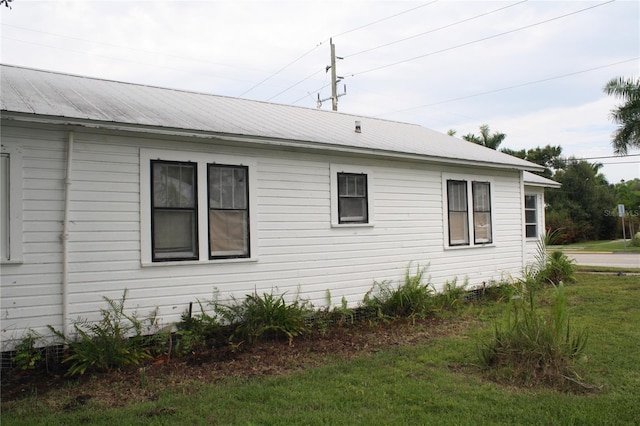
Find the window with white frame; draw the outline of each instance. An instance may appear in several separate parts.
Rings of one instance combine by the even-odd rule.
[[[23,234],[22,187],[22,148],[9,144],[3,145],[0,160],[0,262],[5,263],[18,263],[22,262],[23,250]]]
[[[9,223],[10,207],[10,201],[9,190],[10,186],[9,161],[9,154],[2,153],[0,160],[0,213],[1,217],[0,220],[1,224],[0,233],[0,258],[7,261],[10,257],[10,227]]]
[[[330,169],[331,199],[331,225],[334,227],[346,227],[373,226],[373,170],[366,168],[362,168],[355,166],[331,164]]]
[[[255,195],[250,194],[250,188],[255,185],[254,177],[255,161],[242,158],[236,156],[149,149],[140,149],[140,162],[141,260],[143,265],[168,265],[187,262],[214,262],[235,260],[255,260],[254,239],[255,219],[250,213],[256,202]]]
[[[525,226],[526,238],[538,238],[538,226],[537,195],[525,195]]]
[[[493,243],[491,182],[456,178],[446,180],[446,207],[448,246],[452,247],[459,246],[479,246]],[[473,234],[473,239],[470,238],[471,230]]]

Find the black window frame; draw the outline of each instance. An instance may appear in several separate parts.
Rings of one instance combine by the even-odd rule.
[[[360,173],[338,172],[337,175],[337,189],[338,215],[338,224],[369,224],[369,200],[368,177],[366,173]],[[363,204],[364,212],[363,219],[357,220],[348,220],[343,218],[342,209],[342,199],[363,199]],[[340,190],[341,188],[341,178],[353,177],[364,179],[363,185],[364,191],[364,196],[352,195],[347,195],[349,194],[342,195]]]
[[[468,193],[468,184],[466,180],[454,179],[447,179],[447,203],[448,225],[448,230],[449,246],[453,247],[456,246],[470,246],[469,223],[469,216]],[[466,213],[465,224],[466,222],[466,241],[455,243],[452,242],[451,224],[451,212],[462,213]],[[464,210],[456,209],[452,209],[450,194],[452,184],[463,184],[464,188]]]
[[[207,163],[207,215],[208,233],[207,237],[208,241],[208,256],[210,260],[222,259],[251,258],[251,230],[250,221],[251,216],[249,195],[250,195],[249,175],[250,171],[248,166],[227,164]],[[240,254],[216,255],[212,255],[211,224],[210,212],[213,210],[226,211],[245,211],[245,225],[244,236],[246,244],[246,253]],[[245,185],[244,202],[245,200],[245,208],[241,209],[235,208],[211,208],[211,182],[210,184],[211,170],[213,167],[221,168],[236,169],[240,169],[244,171]]]
[[[493,216],[491,199],[492,195],[491,187],[491,183],[487,181],[472,181],[472,192],[473,214],[472,222],[473,226],[474,240],[474,245],[484,245],[493,243],[493,225],[492,216]],[[489,215],[489,236],[488,241],[478,241],[476,229],[476,213],[484,213]],[[479,209],[486,206],[476,206],[476,187],[480,185],[486,186],[488,190],[488,197],[486,209]]]
[[[150,160],[150,183],[151,239],[151,256],[152,262],[163,262],[186,261],[199,260],[199,240],[198,217],[198,192],[197,188],[198,182],[197,162],[182,161]],[[193,229],[193,256],[182,256],[168,257],[158,256],[156,248],[156,235],[155,231],[156,221],[155,212],[159,210],[162,211],[192,211]],[[155,195],[154,166],[159,164],[188,166],[193,168],[192,188],[194,204],[192,208],[176,207],[155,207]]]

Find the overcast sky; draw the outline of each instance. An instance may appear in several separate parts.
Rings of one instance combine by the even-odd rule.
[[[344,112],[419,124],[444,133],[454,128],[459,136],[477,132],[481,123],[507,135],[502,147],[517,149],[560,144],[565,155],[587,158],[613,156],[610,140],[615,127],[608,114],[619,101],[605,95],[601,89],[610,78],[640,76],[640,2],[636,0],[598,1],[302,1],[43,1],[13,0],[11,9],[1,8],[1,63],[157,86],[315,108],[317,100],[330,97],[330,46],[332,36],[338,59],[337,74],[343,78],[338,92],[346,85],[347,94],[339,98],[338,110]],[[629,157],[593,159],[605,164],[603,171],[611,183],[640,176],[640,150],[632,150]],[[322,109],[331,109],[331,101],[324,101]]]

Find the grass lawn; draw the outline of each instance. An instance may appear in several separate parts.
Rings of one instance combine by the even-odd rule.
[[[631,240],[627,239],[625,248],[625,243],[623,240],[605,241],[594,241],[577,243],[558,246],[550,246],[551,249],[583,251],[595,251],[618,252],[640,253],[640,246],[632,246]]]
[[[506,313],[507,303],[480,303],[463,307],[462,319],[452,320],[451,332],[412,344],[390,347],[343,362],[328,361],[324,365],[285,375],[230,378],[214,384],[205,384],[197,380],[177,385],[167,384],[146,401],[132,403],[119,407],[104,407],[92,400],[83,405],[62,410],[65,389],[55,390],[46,395],[30,395],[16,401],[2,402],[2,425],[53,425],[98,424],[111,425],[228,424],[390,425],[419,424],[546,424],[615,425],[640,424],[640,350],[640,282],[636,276],[578,274],[578,283],[567,287],[572,327],[585,327],[590,334],[587,349],[577,366],[583,382],[595,386],[594,390],[573,393],[538,387],[526,388],[491,382],[477,364],[476,349],[478,343],[490,337],[494,319]]]

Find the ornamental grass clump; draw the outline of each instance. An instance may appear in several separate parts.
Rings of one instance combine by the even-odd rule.
[[[574,362],[584,351],[587,340],[587,331],[572,329],[568,313],[567,298],[562,283],[555,287],[550,311],[545,312],[539,307],[540,303],[536,295],[536,278],[530,274],[525,274],[525,278],[520,283],[518,294],[513,298],[506,318],[502,324],[496,323],[492,339],[478,348],[478,353],[481,363],[492,371],[496,376],[524,384],[540,384],[563,385],[571,382],[575,383],[573,366]]]
[[[413,319],[426,317],[434,311],[434,293],[429,283],[423,283],[424,275],[426,271],[426,267],[421,268],[417,266],[415,275],[411,274],[409,265],[405,274],[404,282],[396,288],[390,281],[375,282],[373,288],[365,294],[363,304],[365,309],[375,312],[378,317],[389,318],[407,317]]]

